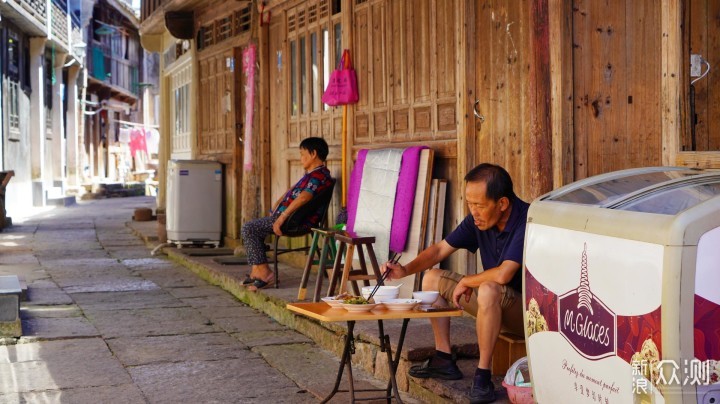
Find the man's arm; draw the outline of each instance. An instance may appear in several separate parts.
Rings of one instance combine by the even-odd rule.
[[[453,304],[458,308],[462,308],[461,303],[462,296],[465,296],[465,302],[469,302],[473,289],[479,286],[483,283],[491,281],[501,285],[509,283],[518,269],[520,268],[520,264],[511,260],[504,260],[499,266],[485,270],[478,274],[466,276],[459,281],[453,293],[452,300]]]
[[[485,270],[478,274],[465,276],[462,281],[469,287],[474,288],[487,281],[491,281],[503,285],[509,283],[512,279],[516,272],[520,267],[520,263],[510,260],[504,260],[499,266]]]
[[[404,277],[430,268],[446,258],[457,250],[444,240],[436,243],[424,250],[414,259],[405,266],[398,264],[386,263],[381,267],[381,272],[390,271],[389,279],[399,279]]]

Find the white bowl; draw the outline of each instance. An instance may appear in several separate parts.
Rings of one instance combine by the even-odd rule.
[[[439,295],[439,291],[418,291],[413,293],[413,298],[420,300],[422,305],[430,305],[434,303],[438,299]]]
[[[383,304],[388,310],[395,311],[400,311],[411,310],[422,302],[418,299],[390,299],[384,301]]]
[[[328,297],[324,297],[320,299],[330,306],[334,308],[342,308],[342,304],[345,302],[342,300],[338,300],[336,299],[332,296]]]
[[[374,301],[377,303],[383,302],[389,299],[394,299],[398,297],[400,291],[398,287],[394,286],[380,286],[376,292],[373,296]],[[367,286],[362,288],[362,296],[367,299],[372,292],[375,286]]]
[[[342,308],[346,309],[349,312],[368,312],[372,310],[379,305],[377,304],[358,304],[342,303]]]

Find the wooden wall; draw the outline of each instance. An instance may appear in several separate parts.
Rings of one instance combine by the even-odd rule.
[[[573,5],[573,26],[572,30],[573,56],[574,128],[575,151],[574,158],[574,180],[606,172],[634,167],[662,165],[661,115],[661,62],[660,42],[661,38],[660,3],[652,0],[614,0],[607,3],[588,0],[574,0]]]
[[[454,141],[457,137],[456,124],[456,70],[455,66],[456,28],[455,13],[450,0],[420,0],[405,2],[376,0],[357,5],[354,11],[353,22],[355,67],[357,71],[360,99],[355,109],[353,143],[356,148],[374,145],[383,147],[388,144],[421,143],[437,147],[446,157],[454,154]]]
[[[484,122],[477,121],[475,126],[476,144],[476,156],[475,163],[488,162],[504,166],[513,178],[516,192],[522,199],[529,200],[535,195],[530,195],[530,176],[528,171],[530,154],[530,125],[529,70],[531,58],[530,38],[528,33],[530,16],[527,11],[529,2],[505,1],[477,1],[474,19],[476,34],[474,45],[477,110],[484,116]]]
[[[405,147],[419,144],[426,145],[435,150],[434,177],[448,179],[450,184],[446,208],[446,235],[461,218],[456,212],[461,201],[461,183],[458,179],[457,159],[457,115],[458,103],[457,50],[460,26],[453,0],[415,0],[411,2],[401,1],[376,0],[372,1],[353,1],[352,32],[354,63],[357,73],[360,98],[358,104],[353,108],[354,118],[351,124],[351,141],[353,156],[361,148]]]
[[[269,113],[269,128],[271,180],[271,191],[268,205],[263,211],[267,211],[304,173],[299,157],[299,145],[302,140],[312,136],[325,138],[330,147],[327,164],[334,178],[341,180],[341,155],[342,107],[326,107],[320,100],[326,79],[335,67],[340,53],[336,52],[335,41],[343,41],[335,31],[336,24],[342,27],[341,15],[329,0],[315,0],[289,2],[286,9],[273,11],[268,34],[269,58],[268,84],[270,88]],[[341,205],[341,187],[338,181],[329,215],[332,225]]]
[[[207,4],[203,9],[196,11],[196,29],[203,29],[204,42],[200,43],[197,55],[199,85],[198,90],[198,117],[197,158],[217,161],[223,164],[224,174],[223,201],[223,230],[226,244],[233,246],[239,241],[242,193],[241,195],[242,175],[241,164],[242,150],[238,139],[241,120],[243,79],[241,61],[239,54],[241,47],[247,45],[250,37],[249,24],[242,25],[242,16],[247,15],[244,4],[231,4],[215,1]]]
[[[694,85],[695,93],[694,101],[695,107],[694,111],[697,115],[695,127],[695,140],[692,139],[692,121],[689,94],[684,99],[684,111],[688,116],[685,122],[680,149],[686,151],[720,151],[720,122],[716,118],[720,113],[720,70],[720,22],[718,18],[720,14],[720,0],[696,0],[684,2],[684,24],[687,28],[684,33],[684,60],[690,60],[690,54],[699,54],[710,63],[711,68],[708,75],[697,80]],[[683,76],[685,83],[689,83],[698,77]],[[708,69],[702,64],[702,73]]]

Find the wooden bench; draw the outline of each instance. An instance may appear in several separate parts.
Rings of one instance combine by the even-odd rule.
[[[514,362],[522,357],[526,356],[526,349],[524,336],[521,336],[507,332],[501,332],[496,343],[493,353],[491,368],[491,373],[494,375],[505,375],[507,371]]]

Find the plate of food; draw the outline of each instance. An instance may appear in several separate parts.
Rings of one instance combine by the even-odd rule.
[[[343,305],[344,301],[345,300],[339,299],[335,296],[327,296],[329,297],[325,297],[321,298],[321,300],[333,308],[342,308],[342,303]]]
[[[395,299],[391,299],[383,301],[383,303],[388,310],[395,311],[400,311],[411,310],[421,303],[421,300],[417,299],[397,298]]]
[[[354,296],[344,299],[342,305],[343,308],[350,312],[365,312],[373,310],[379,304],[370,303],[364,297],[358,296]]]

